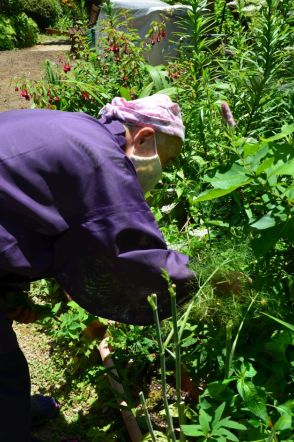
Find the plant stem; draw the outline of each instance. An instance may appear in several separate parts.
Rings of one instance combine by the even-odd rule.
[[[179,322],[181,325],[179,332],[179,338],[181,339],[185,326],[187,322],[192,309],[194,306],[195,301],[198,296],[201,292],[202,290],[208,283],[221,267],[231,261],[231,259],[226,259],[222,264],[215,269],[205,281],[199,288],[195,295],[193,297],[184,314],[180,317]],[[173,336],[174,332],[174,330],[172,329],[166,339],[164,343],[164,348],[166,348],[169,344]]]
[[[156,436],[155,436],[150,417],[146,404],[146,399],[145,401],[144,393],[141,391],[139,394],[140,401],[144,411],[144,414],[149,432],[152,440],[152,442],[156,442]]]
[[[147,298],[152,308],[154,318],[157,337],[159,348],[161,374],[162,392],[164,405],[166,416],[167,423],[169,436],[170,436],[173,442],[177,442],[176,439],[173,424],[172,418],[170,413],[169,408],[167,397],[166,369],[165,352],[163,344],[162,339],[161,329],[159,320],[157,302],[157,294],[153,294]]]
[[[179,337],[178,328],[177,316],[176,297],[175,285],[169,282],[169,292],[171,299],[171,303],[172,319],[174,334],[174,340],[176,352],[175,370],[176,376],[176,388],[177,406],[179,419],[179,423],[180,429],[184,422],[184,409],[182,405],[181,388],[181,342]],[[185,442],[186,439],[184,434],[180,431],[180,442]]]
[[[226,351],[225,370],[224,377],[226,380],[229,376],[230,369],[229,360],[230,351],[232,339],[232,320],[229,320],[226,325]]]
[[[233,359],[235,352],[235,351],[239,336],[243,327],[245,320],[248,314],[258,295],[258,293],[252,300],[241,322],[239,327],[235,338],[233,342],[231,350],[229,355],[228,362],[228,373],[227,377],[229,377],[231,369]]]

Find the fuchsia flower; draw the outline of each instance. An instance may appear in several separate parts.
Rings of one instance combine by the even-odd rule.
[[[68,63],[64,63],[63,66],[63,71],[66,73],[71,70],[71,65]]]
[[[54,100],[57,104],[60,100],[61,99],[57,96],[56,97],[55,95]]]
[[[29,90],[25,89],[20,92],[20,96],[24,98],[28,101],[30,100],[30,96],[28,91]]]
[[[81,93],[81,98],[85,101],[89,100],[90,96],[88,92],[84,91],[82,92]]]
[[[19,89],[16,85],[15,90],[16,93],[17,91],[18,93]]]

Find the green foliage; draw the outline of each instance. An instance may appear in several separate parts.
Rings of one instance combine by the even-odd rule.
[[[16,48],[28,47],[33,45],[37,43],[39,32],[38,28],[35,22],[24,13],[20,13],[9,18],[3,15],[0,15],[0,50],[8,50]]]
[[[293,1],[243,1],[228,5],[222,0],[216,1],[214,13],[206,11],[207,1],[186,0],[191,8],[188,17],[189,26],[185,26],[179,36],[181,42],[179,56],[167,66],[149,66],[143,59],[145,49],[135,31],[128,29],[128,18],[114,15],[109,1],[109,20],[102,24],[98,47],[90,50],[84,37],[80,35],[76,47],[76,59],[57,65],[46,63],[46,76],[42,82],[24,84],[37,107],[84,112],[97,116],[97,109],[118,95],[131,99],[162,91],[170,94],[180,104],[186,127],[186,140],[182,155],[174,165],[164,172],[162,181],[147,198],[170,246],[191,256],[191,266],[197,273],[199,289],[189,304],[175,314],[173,305],[173,321],[156,322],[157,329],[113,324],[109,327],[114,360],[121,378],[133,389],[144,388],[142,403],[147,419],[148,434],[143,440],[185,439],[184,432],[202,440],[291,441],[293,405],[289,399],[293,386],[293,268],[293,73],[291,57],[293,50]],[[70,303],[55,320],[48,319],[46,327],[57,342],[60,355],[66,353],[69,371],[77,375],[92,368],[93,344],[85,339],[84,332],[91,317],[74,303]],[[198,399],[181,401],[180,378],[185,370],[192,379],[192,390]],[[149,395],[150,377],[162,380],[163,396],[152,405]],[[167,416],[168,428],[166,435],[154,416]],[[233,116],[223,113],[224,102],[230,103]],[[103,438],[100,427],[91,431],[91,437]],[[156,304],[151,297],[151,303],[156,313]]]
[[[0,13],[7,16],[7,17],[11,17],[20,13],[20,11],[21,13],[23,8],[22,4],[22,1],[18,0],[0,0]]]
[[[251,230],[253,238],[253,245],[257,254],[264,255],[269,249],[273,247],[280,238],[284,238],[291,242],[293,241],[293,185],[294,170],[293,143],[292,133],[294,132],[294,124],[282,127],[282,132],[270,138],[257,142],[253,139],[241,141],[238,137],[237,144],[233,147],[236,160],[233,164],[224,166],[220,169],[212,170],[204,178],[204,182],[208,182],[214,189],[206,190],[195,198],[195,203],[211,200],[234,192],[234,197],[239,206],[239,210],[244,214],[241,221],[244,227]]]
[[[2,15],[0,15],[0,50],[9,50],[14,48],[16,43],[16,32],[13,25],[13,21],[9,18]]]
[[[24,47],[28,47],[32,46],[37,43],[38,40],[39,30],[37,25],[32,18],[28,17],[24,12],[14,17],[13,21],[16,33],[17,39],[17,47],[21,48]]]
[[[209,440],[219,442],[224,442],[228,440],[238,442],[239,439],[230,431],[232,429],[241,431],[247,429],[244,425],[232,420],[231,421],[230,417],[221,418],[225,408],[225,401],[216,409],[214,416],[210,416],[204,409],[201,409],[199,415],[199,424],[186,425],[182,425],[182,429],[185,435],[190,436],[203,437],[202,441],[207,441]]]
[[[59,2],[56,0],[23,0],[23,7],[26,14],[30,17],[36,22],[40,29],[43,29],[52,25],[53,25],[58,18],[61,11]]]

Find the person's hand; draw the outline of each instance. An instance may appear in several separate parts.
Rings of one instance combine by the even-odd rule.
[[[16,321],[20,323],[29,324],[27,323],[32,323],[36,321],[40,318],[40,315],[30,307],[25,307],[21,305],[13,308],[6,309],[5,315],[8,319]]]

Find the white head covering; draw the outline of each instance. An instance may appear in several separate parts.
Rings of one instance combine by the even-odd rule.
[[[176,136],[184,140],[185,130],[182,120],[180,109],[177,103],[173,103],[167,95],[158,93],[151,96],[146,97],[130,101],[128,101],[120,97],[115,97],[112,102],[106,105],[100,110],[99,115],[104,116],[107,118],[116,119],[123,123],[136,125],[137,126],[148,126],[159,132],[165,133],[169,135]]]

